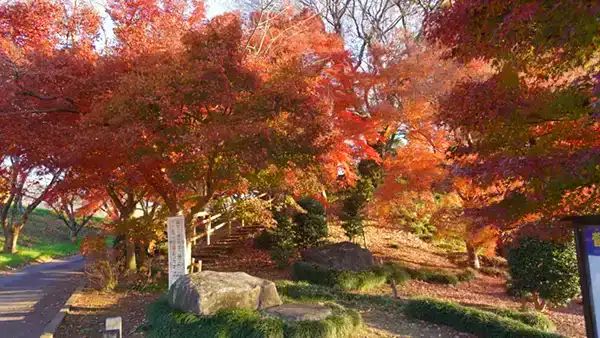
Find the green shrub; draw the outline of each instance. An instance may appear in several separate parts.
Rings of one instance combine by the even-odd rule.
[[[459,282],[465,282],[472,281],[476,276],[476,272],[475,270],[471,268],[467,268],[456,275],[457,278]]]
[[[342,338],[351,336],[362,324],[362,320],[358,312],[333,304],[325,304],[332,309],[332,316],[320,321],[303,321],[286,323],[280,319],[263,315],[257,311],[237,309],[233,310],[220,310],[213,316],[201,317],[170,308],[165,296],[150,305],[147,316],[148,324],[144,326],[147,331],[146,336],[151,338],[178,337],[226,338],[231,337],[282,338],[301,338],[305,337],[324,338]]]
[[[331,270],[302,261],[298,261],[293,264],[292,275],[294,280],[305,281],[315,284],[339,288],[343,290],[368,290],[385,284],[388,277],[387,272],[382,270],[364,271],[360,272]]]
[[[507,318],[490,312],[470,307],[462,306],[454,303],[431,298],[412,299],[405,307],[405,312],[409,315],[415,318],[451,327],[459,331],[472,333],[482,337],[504,337],[502,338],[517,337],[558,338],[563,336],[538,330],[514,319]]]
[[[345,230],[345,234],[351,241],[356,237],[364,235],[363,218],[361,212],[369,201],[373,196],[376,187],[376,183],[370,177],[362,177],[357,181],[355,186],[350,190],[348,195],[344,201],[340,218],[343,222],[341,227]]]
[[[300,199],[297,203],[307,212],[294,215],[293,220],[295,224],[294,228],[295,232],[295,244],[300,247],[304,248],[316,245],[319,241],[328,236],[328,227],[326,217],[325,209],[322,203],[311,197]]]
[[[382,311],[391,312],[401,312],[403,303],[386,295],[372,295],[368,294],[347,292],[338,288],[333,288],[325,286],[312,284],[305,282],[294,282],[286,280],[275,281],[279,295],[285,301],[291,301],[314,302],[320,303],[333,301],[354,307],[364,307],[371,308],[376,307]]]
[[[524,237],[518,240],[518,245],[510,250],[508,260],[510,278],[511,276],[510,286],[514,293],[519,294],[531,292],[535,299],[540,298],[552,304],[559,305],[564,305],[580,293],[578,268],[575,247],[572,242],[560,244],[531,237]],[[536,306],[543,309],[543,303],[538,301]]]
[[[412,279],[424,281],[429,283],[446,284],[456,285],[459,281],[458,277],[451,273],[443,271],[435,270],[424,269],[424,268],[419,269],[405,268],[408,273]]]
[[[393,279],[397,285],[403,285],[407,283],[407,282],[411,280],[411,276],[404,267],[398,264],[394,263],[387,262],[382,266],[375,269],[376,270],[382,270],[387,277],[387,282],[390,283]]]
[[[294,255],[294,248],[289,245],[278,245],[274,247],[270,253],[271,259],[276,263],[278,268],[282,269],[290,265],[290,260]]]
[[[508,268],[508,263],[506,259],[502,257],[496,256],[479,256],[481,264],[485,267],[504,268]]]
[[[482,267],[478,270],[483,274],[488,276],[499,277],[507,277],[508,273],[504,270],[500,268],[490,267]]]
[[[214,316],[208,317],[202,317],[172,309],[169,305],[166,297],[162,297],[157,301],[150,305],[147,316],[149,325],[149,329],[146,336],[151,338],[178,337],[274,337],[283,337],[284,327],[282,320],[273,318],[264,318],[256,311],[236,309],[237,310],[220,310]]]
[[[276,242],[276,240],[275,235],[273,231],[268,229],[263,231],[254,239],[254,247],[258,249],[266,250],[270,250],[271,249],[275,246]]]
[[[555,330],[555,326],[548,316],[540,312],[534,311],[521,311],[510,309],[497,308],[489,307],[485,307],[484,310],[490,312],[519,321],[525,324],[540,330],[545,331],[552,332]]]

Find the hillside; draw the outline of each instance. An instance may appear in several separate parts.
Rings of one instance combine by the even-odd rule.
[[[57,219],[50,210],[44,209],[37,209],[31,214],[27,223],[21,233],[18,242],[18,252],[15,254],[10,254],[0,253],[0,271],[10,270],[30,263],[68,256],[75,254],[79,251],[79,241],[76,243],[72,243],[69,238],[67,229],[63,222]],[[99,231],[99,226],[102,219],[98,218],[92,221],[89,225],[80,232],[79,238],[83,238],[89,233]],[[4,245],[4,238],[0,236],[0,246]]]

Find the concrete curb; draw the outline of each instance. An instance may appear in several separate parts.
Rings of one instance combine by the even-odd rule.
[[[45,327],[40,338],[53,338],[56,331],[62,322],[65,317],[69,312],[71,307],[77,298],[82,292],[86,284],[85,278],[78,286],[59,311],[49,323]]]

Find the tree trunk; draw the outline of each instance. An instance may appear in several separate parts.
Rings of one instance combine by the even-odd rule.
[[[535,293],[532,293],[535,309],[541,312],[544,312],[547,304],[545,300],[540,298],[538,293],[537,292],[533,292]]]
[[[398,298],[398,294],[396,282],[394,278],[391,278],[391,282],[390,285],[392,289],[392,294],[393,298]]]
[[[135,252],[135,244],[134,242],[127,239],[126,240],[126,271],[129,272],[136,272],[137,270],[137,266]]]
[[[148,257],[147,250],[146,246],[144,244],[140,243],[138,243],[139,257],[139,264],[140,268],[147,268]]]
[[[73,229],[70,228],[69,231],[69,236],[72,243],[75,243],[77,240],[77,232]]]
[[[20,233],[22,226],[16,225],[18,226],[12,226],[4,227],[4,235],[5,241],[3,249],[4,254],[5,253],[16,253],[17,251],[17,245],[18,237]]]
[[[470,266],[475,269],[480,269],[480,263],[476,248],[470,244],[467,244],[467,248],[468,260]]]

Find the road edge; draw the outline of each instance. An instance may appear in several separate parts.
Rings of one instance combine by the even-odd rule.
[[[77,298],[82,292],[86,285],[86,281],[85,277],[79,284],[71,295],[59,311],[54,317],[46,326],[41,334],[40,338],[53,338],[55,333],[67,314],[69,313],[71,307]]]

